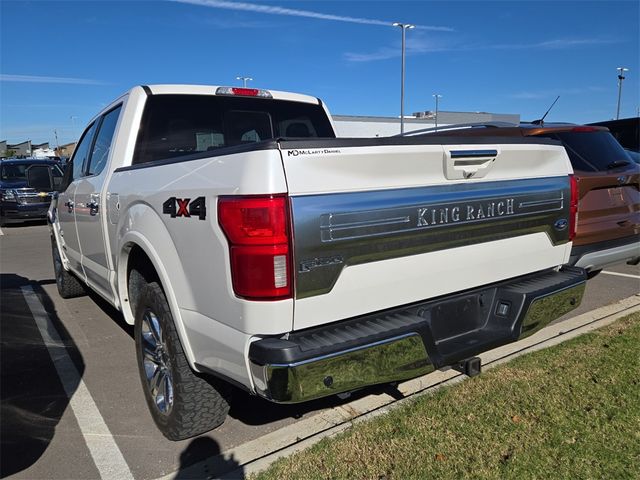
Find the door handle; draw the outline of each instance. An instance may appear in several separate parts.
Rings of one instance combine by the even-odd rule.
[[[97,215],[99,209],[99,205],[96,201],[92,201],[88,203],[87,206],[89,208],[89,212],[91,216],[93,216]]]
[[[65,202],[64,205],[65,206],[67,207],[68,213],[72,213],[74,208],[74,202],[69,200],[70,201]]]

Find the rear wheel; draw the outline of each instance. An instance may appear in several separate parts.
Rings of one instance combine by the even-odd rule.
[[[146,400],[154,421],[162,433],[170,440],[180,440],[195,436],[215,428],[223,423],[229,410],[227,388],[216,379],[207,379],[198,375],[190,368],[179,340],[172,316],[164,293],[158,283],[152,282],[143,286],[135,306],[135,337],[139,372]]]
[[[56,241],[52,237],[52,252],[54,272],[58,291],[62,298],[71,298],[81,296],[86,294],[84,287],[80,281],[70,272],[66,271],[63,266]]]

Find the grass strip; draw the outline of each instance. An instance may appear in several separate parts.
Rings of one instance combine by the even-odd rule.
[[[608,326],[553,347],[523,356],[459,384],[419,397],[381,417],[357,424],[347,431],[332,438],[324,439],[309,449],[278,461],[253,479],[373,478],[381,480],[416,478],[526,479],[531,478],[607,478],[640,479],[640,313],[633,313]]]

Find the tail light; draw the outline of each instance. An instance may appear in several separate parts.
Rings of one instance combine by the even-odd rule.
[[[574,175],[570,175],[570,209],[569,232],[569,239],[570,241],[574,239],[576,233],[578,218],[578,201],[579,197],[578,182]]]
[[[240,297],[253,300],[278,300],[292,297],[291,274],[291,242],[287,195],[270,195],[268,196],[232,196],[220,197],[218,204],[218,217],[219,223],[229,243],[232,282],[235,294]]]

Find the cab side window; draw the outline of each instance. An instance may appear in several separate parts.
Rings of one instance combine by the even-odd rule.
[[[101,173],[106,166],[116,126],[122,106],[120,105],[104,115],[95,140],[87,172],[88,175],[97,175]]]
[[[59,188],[60,191],[64,191],[73,181],[83,176],[84,167],[92,144],[96,127],[96,123],[94,122],[86,129],[78,143],[71,159],[66,167],[64,177]]]
[[[95,121],[86,131],[78,146],[77,146],[72,159],[73,165],[72,181],[77,179],[83,176],[84,169],[88,158],[96,127]]]

